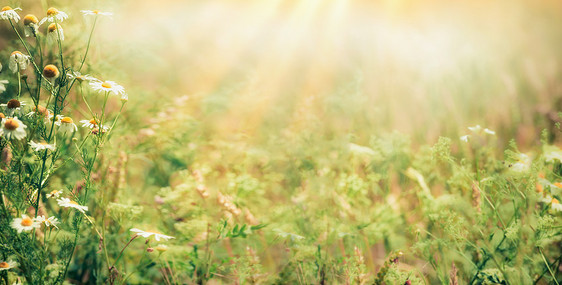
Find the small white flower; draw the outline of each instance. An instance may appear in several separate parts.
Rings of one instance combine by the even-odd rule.
[[[99,80],[89,75],[83,75],[79,72],[75,71],[67,73],[67,75],[69,80],[75,80],[81,83],[85,81],[99,81]]]
[[[468,135],[463,135],[465,136],[461,136],[460,139],[461,141],[468,142],[470,136]]]
[[[554,197],[551,201],[551,209],[554,211],[558,212],[562,212],[562,204],[560,204],[560,202],[555,198]]]
[[[98,124],[96,120],[94,119],[90,119],[92,120],[81,120],[80,123],[82,123],[82,127],[86,127],[92,129],[98,128]],[[109,127],[102,125],[101,128],[104,132],[105,131],[109,129]]]
[[[72,133],[73,132],[77,131],[77,127],[74,123],[72,119],[69,117],[62,117],[61,115],[62,118],[59,117],[55,123],[59,127],[58,131],[64,134]]]
[[[58,24],[53,23],[48,26],[47,33],[47,41],[51,44],[57,43],[60,37],[60,41],[64,41],[64,31],[62,27]]]
[[[531,165],[532,160],[531,159],[528,155],[521,153],[520,153],[517,161],[510,166],[511,170],[517,172],[525,172],[529,170]]]
[[[59,228],[55,225],[59,224],[59,222],[57,218],[53,216],[46,218],[46,217],[42,215],[43,216],[38,216],[36,219],[37,222],[45,224],[46,227],[52,227]]]
[[[129,230],[138,234],[137,235],[141,236],[145,238],[150,238],[153,234],[156,241],[160,241],[160,239],[168,240],[169,239],[173,239],[174,237],[169,236],[161,234],[161,233],[150,231],[145,231],[135,228]]]
[[[28,127],[22,123],[17,117],[13,117],[15,118],[3,118],[1,124],[2,124],[2,128],[0,128],[0,136],[2,136],[6,139],[10,140],[13,139],[20,140],[24,138],[25,138],[26,134],[25,128]]]
[[[477,125],[473,127],[468,127],[469,130],[475,133],[477,133],[481,131],[481,126],[479,125]]]
[[[0,107],[5,107],[6,113],[7,114],[11,116],[15,113],[21,110],[22,107],[26,105],[25,101],[20,101],[16,99],[11,99],[5,104],[0,104]]]
[[[85,211],[88,211],[88,207],[86,206],[79,205],[78,203],[67,198],[60,198],[62,199],[57,199],[58,205],[62,207],[72,208],[76,209],[82,213],[85,213]]]
[[[64,190],[54,190],[50,192],[51,193],[46,194],[46,198],[59,198],[63,191]]]
[[[120,100],[124,103],[128,102],[128,94],[124,93],[120,95],[122,96],[121,97]]]
[[[18,263],[14,261],[10,260],[8,261],[4,261],[0,262],[0,271],[7,270],[8,270],[17,266],[18,266]]]
[[[62,23],[66,18],[67,20],[68,16],[65,12],[60,11],[57,9],[53,7],[52,7],[47,10],[47,16],[44,18],[39,22],[39,26],[46,22],[52,23],[56,22],[58,23]]]
[[[23,19],[24,27],[24,33],[26,37],[34,36],[35,37],[37,33],[38,25],[38,20],[36,16],[31,14],[27,14]]]
[[[111,16],[114,14],[110,12],[102,12],[98,10],[81,10],[84,16],[91,15],[97,16],[98,15],[107,16]]]
[[[484,133],[492,135],[495,135],[496,134],[495,131],[493,131],[487,128],[485,128],[484,131]]]
[[[6,92],[6,88],[5,85],[9,83],[9,81],[7,80],[0,80],[0,94],[4,92],[5,90]],[[0,65],[0,69],[1,71],[1,67]]]
[[[9,69],[14,73],[19,72],[17,71],[25,70],[30,63],[30,57],[27,55],[25,55],[19,51],[15,51],[11,53],[9,60]]]
[[[12,21],[17,22],[20,20],[20,16],[16,13],[17,10],[21,11],[21,8],[11,8],[10,6],[6,6],[2,8],[0,12],[0,19],[5,20],[14,20]]]
[[[103,81],[105,82],[97,81],[94,81],[90,82],[90,87],[91,85],[92,89],[101,93],[110,92],[116,95],[123,95],[125,92],[124,88],[120,85],[112,81]]]
[[[12,221],[12,228],[16,229],[20,234],[23,231],[30,231],[34,229],[34,228],[38,228],[41,226],[38,222],[26,215],[22,215],[22,218],[17,218]]]
[[[56,148],[57,147],[53,144],[48,144],[45,142],[37,143],[33,141],[30,141],[29,144],[33,149],[33,150],[37,152],[41,150],[49,150],[54,151]]]

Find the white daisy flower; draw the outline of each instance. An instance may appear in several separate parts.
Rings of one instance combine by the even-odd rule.
[[[24,33],[26,37],[34,36],[35,37],[37,33],[38,25],[38,19],[35,15],[29,14],[23,18],[24,28]]]
[[[53,23],[48,26],[47,33],[47,41],[51,44],[58,42],[60,36],[60,41],[64,41],[64,32],[62,27],[58,24]]]
[[[10,115],[10,116],[14,114],[16,112],[21,110],[21,107],[26,105],[25,101],[20,101],[16,99],[11,99],[5,104],[0,104],[0,107],[5,107],[6,109],[6,114]]]
[[[151,231],[145,231],[135,228],[134,228],[129,231],[135,232],[136,234],[145,238],[150,238],[153,234],[156,241],[160,241],[160,239],[169,240],[167,239],[172,239],[175,237],[168,236],[157,232]]]
[[[11,53],[9,61],[9,69],[14,73],[19,72],[17,71],[25,70],[30,63],[30,57],[27,55],[25,55],[19,51],[15,51]]]
[[[481,129],[483,128],[479,125],[477,125],[473,127],[468,127],[469,130],[476,134],[482,134],[482,132],[490,135],[494,135],[496,134],[495,131],[493,131],[487,128]]]
[[[463,135],[465,136],[461,136],[460,139],[461,141],[468,142],[470,136],[468,135]]]
[[[82,127],[86,127],[92,129],[98,128],[99,129],[97,121],[94,119],[90,119],[92,120],[81,120],[80,123],[82,123]],[[101,128],[104,132],[105,131],[109,129],[109,127],[102,125],[101,124]]]
[[[45,142],[35,143],[37,142],[30,141],[29,144],[33,149],[33,150],[37,152],[43,150],[49,150],[54,151],[56,148],[57,147],[53,144],[48,144]]]
[[[86,206],[79,205],[78,203],[67,198],[60,198],[62,199],[57,199],[58,205],[62,207],[72,208],[76,209],[82,213],[85,213],[85,211],[88,211],[88,207]]]
[[[71,133],[77,131],[77,127],[74,123],[72,119],[69,117],[63,117],[61,118],[57,118],[57,121],[54,123],[59,127],[58,131],[64,134]]]
[[[75,71],[67,73],[67,76],[69,80],[76,80],[81,83],[85,81],[99,81],[99,80],[89,75],[82,75],[80,72]]]
[[[107,16],[111,16],[114,14],[110,12],[102,12],[98,10],[81,10],[84,16],[91,15],[97,16],[98,15]]]
[[[20,140],[24,138],[25,138],[26,134],[25,128],[28,127],[22,123],[17,117],[13,117],[15,118],[3,118],[1,124],[2,124],[2,128],[0,128],[0,135],[9,140],[13,139]]]
[[[531,158],[527,155],[522,153],[520,153],[517,161],[514,163],[510,165],[511,170],[517,172],[525,172],[529,170],[532,162]]]
[[[5,90],[6,92],[6,89],[5,85],[9,83],[9,81],[7,80],[0,80],[0,94],[4,92]],[[0,69],[1,71],[1,67]]]
[[[554,197],[551,201],[551,209],[558,212],[562,212],[562,204],[560,204],[560,202],[555,198]]]
[[[495,131],[493,131],[487,128],[485,128],[484,131],[484,133],[492,135],[495,135],[496,134]]]
[[[4,261],[0,262],[0,271],[7,270],[8,270],[17,266],[18,266],[18,263],[14,261],[10,260],[8,261]]]
[[[50,192],[51,193],[46,194],[46,198],[59,198],[63,191],[64,190],[54,190]]]
[[[53,227],[58,228],[56,225],[60,223],[56,217],[52,216],[48,218],[42,215],[43,216],[39,216],[36,218],[36,222],[45,224],[46,227]]]
[[[17,22],[20,20],[20,16],[16,13],[17,10],[21,11],[21,8],[12,8],[9,6],[5,6],[1,9],[0,14],[0,19],[5,20],[14,20],[12,21]]]
[[[128,94],[124,93],[121,95],[121,96],[120,100],[124,103],[128,101]]]
[[[93,90],[100,92],[100,93],[111,92],[116,95],[123,95],[125,92],[124,88],[120,85],[119,86],[116,82],[110,81],[103,81],[105,82],[97,81],[93,81],[89,83]]]
[[[38,228],[41,226],[38,222],[26,215],[22,215],[22,218],[18,218],[14,219],[11,226],[15,229],[20,233],[23,231],[30,231],[34,229],[34,228]]]
[[[65,12],[60,11],[57,9],[53,7],[52,7],[47,10],[47,16],[40,21],[38,25],[41,25],[46,22],[53,23],[56,21],[58,23],[62,23],[66,18],[67,20],[68,16]]]

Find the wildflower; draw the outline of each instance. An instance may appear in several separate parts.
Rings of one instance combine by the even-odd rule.
[[[14,73],[15,73],[21,70],[25,70],[30,63],[30,57],[26,55],[25,55],[19,51],[13,51],[11,55],[9,61],[9,69]]]
[[[4,92],[5,90],[6,92],[6,88],[5,85],[9,83],[9,81],[7,80],[0,80],[0,94]],[[1,67],[0,65],[0,69],[1,71]]]
[[[76,80],[81,83],[81,82],[88,81],[99,81],[99,80],[89,75],[83,75],[79,72],[78,72],[75,71],[67,73],[67,75],[69,80]]]
[[[53,22],[62,23],[66,18],[67,20],[68,16],[65,12],[60,11],[57,9],[53,7],[52,7],[47,10],[47,16],[40,21],[38,25],[41,25],[46,22],[55,23]]]
[[[9,140],[12,139],[20,140],[24,138],[25,138],[26,134],[25,128],[28,127],[22,123],[17,117],[13,117],[15,118],[3,118],[1,124],[2,122],[2,127],[0,130],[0,135]]]
[[[16,99],[11,99],[5,104],[0,104],[1,107],[6,107],[6,113],[9,115],[13,115],[16,111],[20,111],[22,106],[24,106],[26,105],[24,101],[20,101]]]
[[[35,15],[29,14],[23,18],[24,28],[24,33],[26,37],[34,36],[35,37],[37,32],[38,26],[38,19]]]
[[[54,197],[55,198],[59,198],[59,197],[63,191],[64,190],[54,190],[50,192],[51,193],[46,194],[46,198],[50,198]]]
[[[510,165],[511,169],[512,170],[516,172],[525,172],[528,170],[529,170],[531,163],[532,162],[530,157],[527,155],[522,153],[520,154],[519,155],[518,160],[514,163]]]
[[[2,8],[0,12],[0,19],[5,20],[12,20],[16,22],[17,22],[20,20],[20,16],[15,12],[19,10],[21,11],[21,8],[11,8],[10,6],[6,6]]]
[[[116,95],[123,95],[125,92],[124,88],[116,83],[112,81],[103,81],[105,82],[97,81],[94,81],[90,82],[90,87],[91,85],[92,89],[101,93],[106,92],[111,92],[115,94]]]
[[[48,144],[45,142],[38,143],[31,141],[30,140],[29,144],[33,149],[33,150],[37,152],[41,150],[49,150],[54,151],[56,148],[54,144]]]
[[[49,25],[47,31],[47,39],[49,43],[54,43],[58,41],[60,37],[60,41],[63,41],[64,39],[64,32],[62,28],[59,24],[53,23]]]
[[[58,205],[62,207],[72,208],[76,209],[82,213],[86,213],[84,212],[88,210],[88,207],[86,206],[79,205],[78,203],[67,198],[60,198],[62,199],[57,199]]]
[[[111,16],[114,14],[110,12],[102,12],[98,10],[81,10],[84,16],[91,15],[97,16],[98,15],[107,16]]]
[[[30,231],[35,228],[39,228],[41,226],[38,222],[26,215],[22,215],[22,218],[18,218],[14,219],[11,226],[15,229],[20,233],[23,231]]]
[[[551,145],[544,145],[543,148],[545,160],[547,162],[555,162],[556,160],[560,162],[562,162],[562,150],[555,146]]]
[[[128,100],[128,94],[124,93],[122,94],[120,99],[122,103],[126,103]]]
[[[60,74],[59,70],[58,69],[55,65],[50,64],[45,66],[43,72],[43,76],[48,79],[56,79]]]
[[[355,154],[362,155],[364,154],[369,155],[374,155],[376,154],[374,150],[368,147],[363,146],[352,143],[349,143],[349,151]]]
[[[555,198],[554,197],[551,201],[551,209],[555,211],[560,212],[562,211],[562,206],[559,201]]]
[[[59,127],[58,131],[64,134],[71,133],[75,131],[77,131],[77,127],[74,123],[71,117],[64,117],[54,123]]]
[[[91,129],[99,128],[98,123],[95,118],[90,120],[81,120],[80,123],[82,123],[82,127],[87,127]],[[105,131],[109,129],[109,127],[101,125],[102,130]]]
[[[160,239],[169,240],[167,239],[172,239],[175,237],[168,236],[157,232],[151,231],[143,231],[139,229],[135,228],[129,230],[138,234],[137,235],[141,236],[145,238],[150,238],[153,234],[156,241],[160,241]]]
[[[7,270],[8,270],[17,266],[18,265],[17,262],[10,260],[11,261],[6,261],[0,262],[0,271]]]
[[[36,220],[39,223],[44,223],[46,227],[52,227],[59,228],[55,225],[59,224],[59,222],[57,218],[53,216],[52,216],[48,218],[44,218],[46,217],[42,215],[37,217]]]
[[[469,138],[469,135],[463,135],[465,136],[461,136],[460,139],[461,141],[468,142]]]

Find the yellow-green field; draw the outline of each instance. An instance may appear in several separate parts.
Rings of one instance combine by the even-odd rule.
[[[0,284],[559,284],[562,280],[562,158],[560,124],[562,117],[562,5],[561,1],[329,0],[276,0],[54,1],[4,0],[0,14],[0,258]]]

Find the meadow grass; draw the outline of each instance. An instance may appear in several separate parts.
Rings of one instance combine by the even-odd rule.
[[[281,2],[170,1],[157,6],[136,1],[104,2],[93,8],[83,1],[59,2],[56,9],[45,4],[3,7],[1,14],[0,86],[2,107],[0,181],[0,278],[4,284],[535,284],[559,284],[561,277],[562,153],[560,139],[560,4],[552,0],[533,4],[512,1],[447,3],[443,1],[416,3],[386,1]],[[29,11],[36,11],[36,17],[24,17]],[[130,21],[145,15],[144,21]]]

